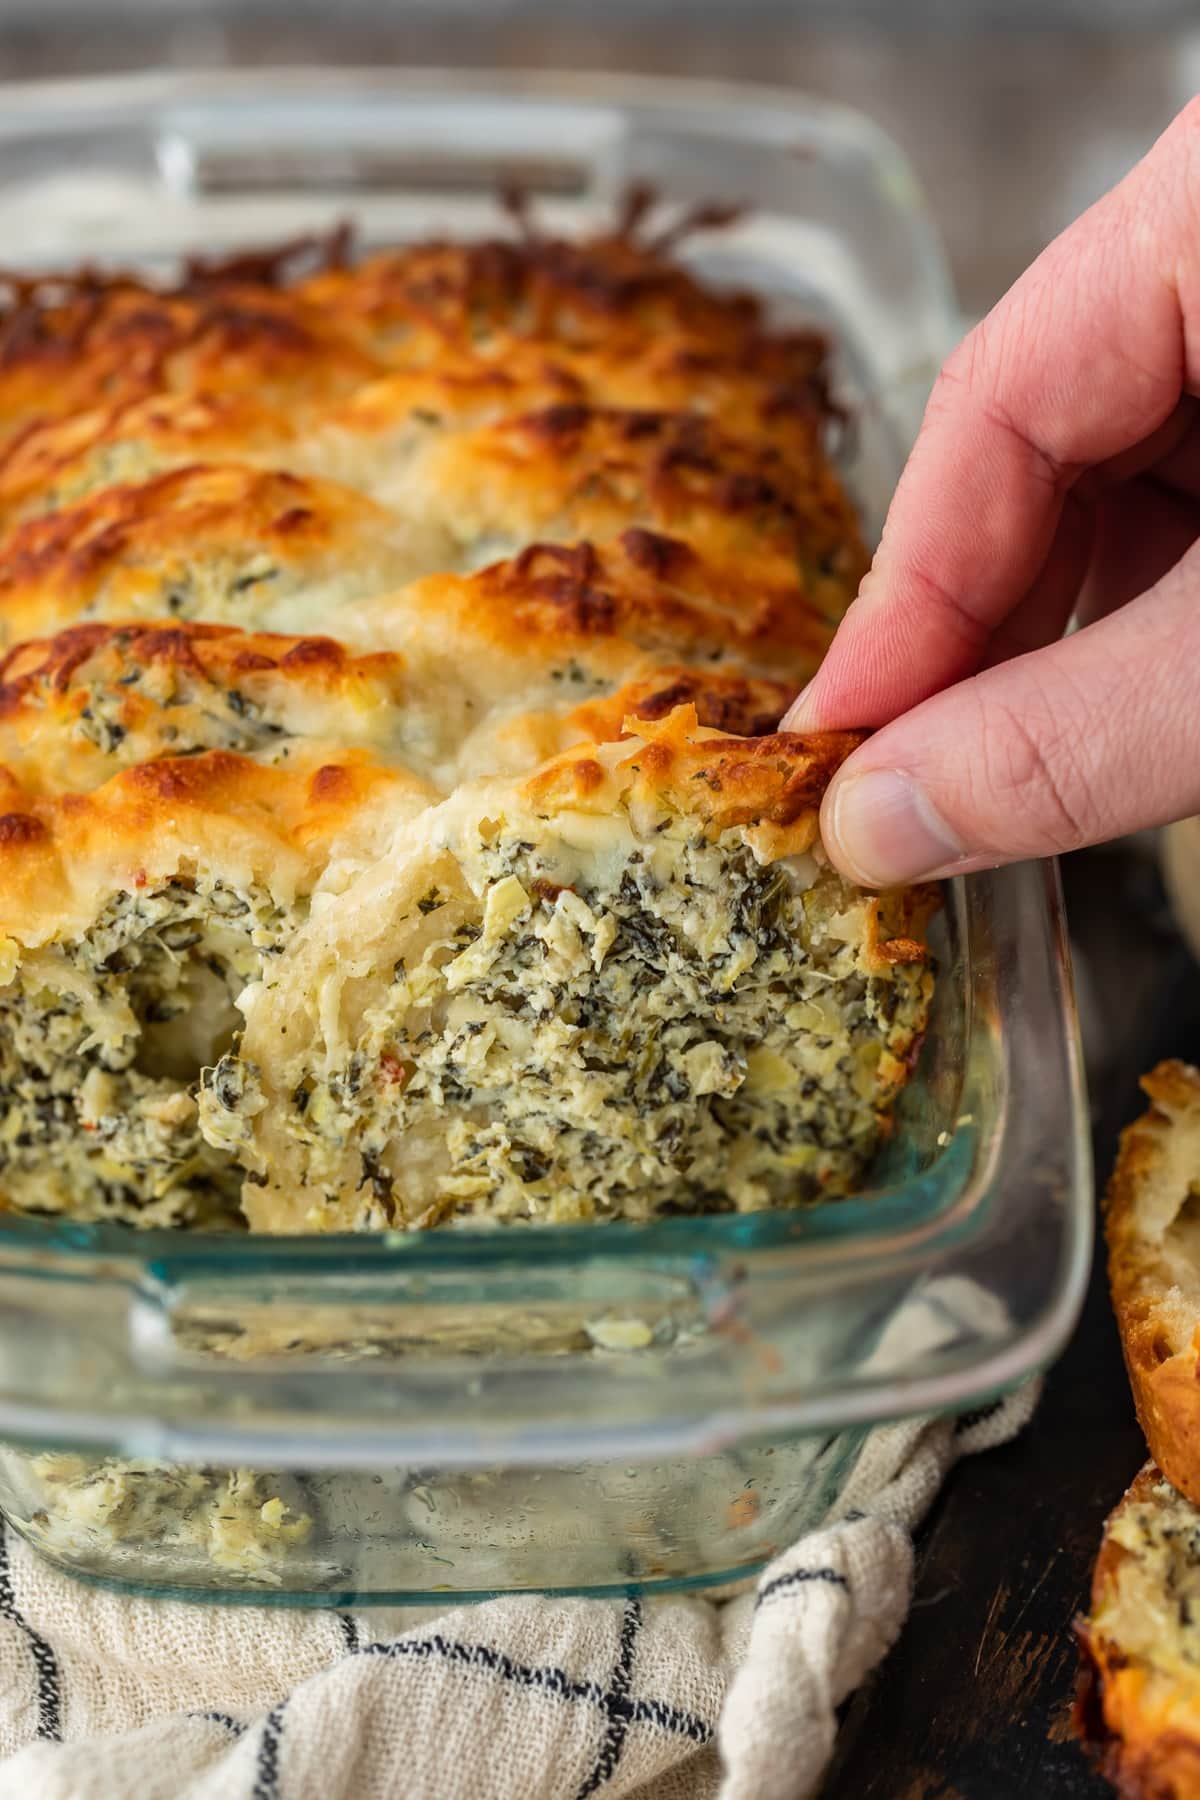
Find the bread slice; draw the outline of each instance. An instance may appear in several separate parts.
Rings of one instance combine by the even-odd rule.
[[[1200,1512],[1168,1483],[1152,1461],[1144,1466],[1108,1521],[1094,1573],[1090,1616],[1078,1629],[1085,1664],[1076,1715],[1079,1731],[1098,1756],[1103,1772],[1126,1800],[1200,1800]]]
[[[1169,1480],[1195,1504],[1200,1504],[1200,1071],[1178,1062],[1165,1062],[1144,1078],[1143,1087],[1153,1104],[1148,1112],[1125,1132],[1107,1196],[1106,1222],[1112,1295],[1136,1407],[1152,1455]]]
[[[880,895],[853,890],[826,863],[816,831],[820,794],[855,736],[735,738],[702,728],[689,705],[656,723],[630,719],[622,740],[573,748],[523,779],[466,783],[418,822],[405,822],[390,850],[339,895],[325,898],[244,1000],[245,1039],[201,1078],[202,1133],[230,1147],[250,1172],[242,1204],[253,1228],[265,1231],[412,1229],[472,1216],[566,1222],[697,1208],[751,1210],[845,1191],[861,1173],[910,1068],[927,1013],[931,976],[923,929],[934,897],[917,889]]]

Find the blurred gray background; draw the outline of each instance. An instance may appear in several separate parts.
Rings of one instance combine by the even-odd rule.
[[[0,0],[0,80],[173,66],[363,64],[590,69],[699,76],[788,85],[853,105],[871,115],[901,143],[917,169],[948,242],[964,309],[981,313],[1047,239],[1132,164],[1200,83],[1200,3],[1196,0],[826,0],[465,0],[49,0]]]

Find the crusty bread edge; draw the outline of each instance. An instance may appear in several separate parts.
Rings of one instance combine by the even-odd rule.
[[[1109,1254],[1109,1281],[1122,1347],[1137,1413],[1152,1456],[1168,1480],[1195,1505],[1200,1506],[1200,1351],[1195,1340],[1185,1349],[1170,1353],[1152,1299],[1142,1290],[1137,1239],[1137,1212],[1142,1189],[1155,1175],[1162,1157],[1161,1136],[1169,1124],[1168,1111],[1200,1105],[1200,1073],[1184,1063],[1163,1062],[1141,1082],[1153,1104],[1149,1110],[1124,1131],[1105,1201],[1105,1225]]]
[[[1122,1800],[1195,1800],[1200,1794],[1200,1741],[1179,1730],[1160,1730],[1142,1704],[1147,1685],[1146,1671],[1131,1661],[1126,1650],[1094,1622],[1103,1615],[1122,1560],[1130,1554],[1110,1536],[1110,1526],[1125,1508],[1150,1501],[1154,1485],[1162,1479],[1154,1462],[1145,1464],[1109,1518],[1093,1573],[1090,1619],[1075,1621],[1081,1657],[1081,1670],[1074,1711],[1075,1732]]]

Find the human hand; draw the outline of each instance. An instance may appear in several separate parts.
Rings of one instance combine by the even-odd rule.
[[[1124,181],[1054,241],[945,364],[895,495],[875,561],[818,674],[787,714],[789,730],[881,726],[831,782],[822,811],[822,837],[837,865],[862,885],[881,886],[1057,853],[1200,811],[1200,348],[1200,101],[1192,102]],[[1061,637],[1073,612],[1081,629]]]

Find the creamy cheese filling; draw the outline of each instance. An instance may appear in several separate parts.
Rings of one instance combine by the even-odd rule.
[[[734,833],[713,844],[679,822],[624,857],[587,859],[590,880],[527,841],[505,839],[484,850],[478,893],[431,888],[419,901],[420,929],[348,1044],[296,1073],[284,1127],[300,1154],[304,1184],[338,1209],[313,1208],[309,1228],[425,1226],[446,1218],[571,1220],[801,1203],[850,1185],[877,1144],[882,1109],[902,1079],[928,991],[925,965],[881,966],[870,959],[865,909],[876,903],[815,866],[760,866]],[[205,1077],[199,1105],[205,1138],[248,1149],[263,1101],[254,1071],[233,1050]],[[268,1200],[272,1171],[260,1176]]]
[[[222,687],[215,682],[192,682],[190,692],[172,678],[172,672],[152,663],[144,667],[132,665],[115,688],[93,683],[85,706],[73,720],[70,730],[125,768],[163,754],[180,755],[209,750],[223,750],[248,755],[269,755],[285,732],[285,724],[269,716],[262,704],[235,687]],[[147,728],[131,730],[127,723],[129,696],[143,693],[162,714],[152,714]]]
[[[296,919],[260,891],[244,892],[178,879],[152,892],[119,894],[82,938],[24,953],[13,979],[0,993],[0,1195],[22,1210],[161,1225],[235,1223],[241,1176],[226,1151],[204,1141],[194,1091],[202,1065],[219,1059],[240,1023],[232,1001],[295,927]]]
[[[1109,1536],[1127,1553],[1118,1567],[1108,1603],[1095,1622],[1133,1655],[1144,1657],[1159,1669],[1193,1682],[1200,1667],[1200,1512],[1161,1478],[1145,1502],[1123,1505],[1109,1526]]]

